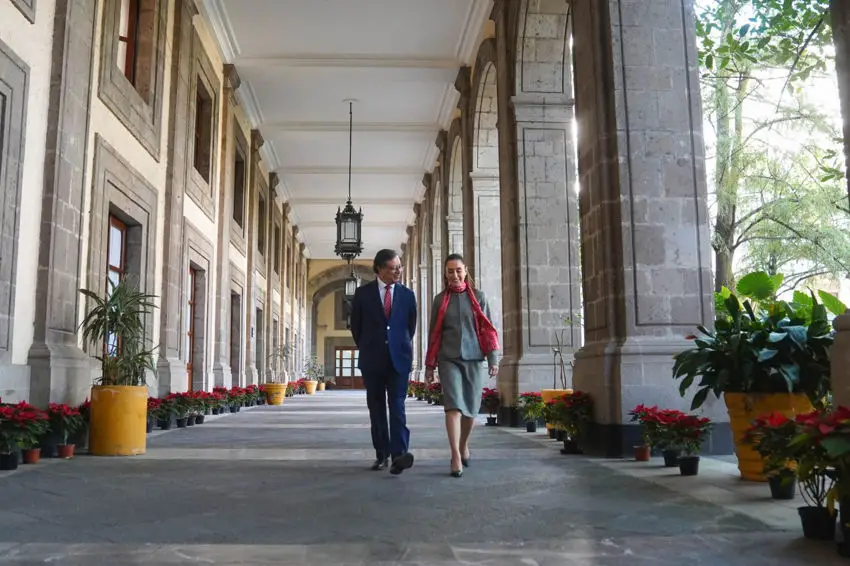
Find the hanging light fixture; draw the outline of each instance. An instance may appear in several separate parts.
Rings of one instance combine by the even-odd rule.
[[[348,199],[344,208],[339,208],[336,215],[337,235],[335,249],[335,254],[349,262],[358,257],[363,250],[362,235],[362,221],[363,217],[362,210],[357,210],[353,207],[351,198],[352,178],[353,119],[353,100],[348,100],[349,106],[349,155],[348,178]]]
[[[352,300],[357,289],[360,285],[360,279],[352,267],[350,275],[345,279],[344,295],[346,300]]]

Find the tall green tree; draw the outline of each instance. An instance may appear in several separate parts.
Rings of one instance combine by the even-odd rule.
[[[789,208],[800,196],[776,198],[784,191],[780,190],[771,197],[753,201],[755,193],[763,197],[774,168],[765,162],[765,150],[758,145],[773,129],[798,127],[804,129],[822,120],[813,110],[798,103],[799,88],[817,74],[826,73],[831,67],[827,52],[832,40],[828,16],[828,0],[707,0],[698,4],[697,33],[702,76],[703,105],[716,137],[713,191],[716,208],[712,244],[715,251],[716,290],[734,286],[735,252],[744,245],[751,249],[761,243],[774,241],[769,228],[777,229],[781,225],[777,211]],[[775,109],[767,119],[753,120],[751,109],[769,99],[768,92],[774,92]],[[782,180],[774,179],[778,189],[782,189]],[[810,186],[804,183],[798,190]]]

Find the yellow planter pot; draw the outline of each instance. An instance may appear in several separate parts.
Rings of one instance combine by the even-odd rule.
[[[280,383],[266,383],[264,387],[266,394],[266,400],[269,405],[281,405],[284,403],[286,387],[286,384]]]
[[[763,475],[764,461],[751,445],[743,444],[742,439],[746,431],[751,425],[752,421],[759,417],[775,412],[790,418],[813,411],[813,406],[805,394],[759,394],[725,393],[724,397],[730,419],[730,424],[733,434],[738,465],[743,480],[764,482],[768,479]]]
[[[544,404],[548,403],[550,401],[568,394],[572,393],[574,391],[571,389],[542,389],[541,392],[542,399]],[[561,427],[558,425],[551,425],[547,422],[546,427],[548,429],[553,429],[557,430]]]
[[[96,456],[124,456],[145,454],[146,448],[147,399],[148,393],[146,386],[94,386],[91,391],[89,453]]]
[[[311,395],[313,395],[316,391],[319,382],[310,380],[311,381],[305,381],[304,383],[306,394]]]
[[[325,382],[319,382],[317,386],[317,390],[320,391],[325,391],[326,387],[326,386]]]

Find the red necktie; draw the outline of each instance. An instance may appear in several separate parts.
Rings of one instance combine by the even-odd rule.
[[[385,287],[384,306],[385,316],[389,321],[392,307],[392,285],[388,285]]]

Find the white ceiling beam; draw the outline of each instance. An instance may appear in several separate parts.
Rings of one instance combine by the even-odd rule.
[[[363,228],[364,232],[370,229],[393,229],[391,230],[405,229],[408,225],[405,218],[397,221],[370,221],[368,222],[364,220]],[[332,220],[327,220],[323,221],[303,221],[299,225],[299,229],[318,228],[329,230],[336,230],[335,226],[332,222]]]
[[[295,54],[286,56],[266,57],[236,57],[234,62],[240,67],[268,68],[273,67],[300,67],[375,68],[418,69],[457,69],[465,64],[462,60],[452,58],[402,57],[352,54],[331,56],[320,54]]]
[[[277,172],[280,176],[309,175],[348,175],[348,166],[299,166],[285,167],[278,168]],[[418,176],[425,172],[420,168],[410,167],[352,167],[352,175],[386,175],[403,176],[407,175]]]
[[[330,205],[342,205],[338,197],[291,197],[288,202],[293,206]],[[399,206],[411,206],[411,198],[394,198],[384,199],[375,197],[371,198],[355,198],[357,206],[364,205]]]
[[[370,122],[368,123],[357,123],[353,125],[353,132],[402,133],[437,133],[441,128],[441,123],[415,122]],[[349,122],[337,121],[339,122],[271,122],[262,124],[262,131],[270,135],[276,132],[349,132]]]

